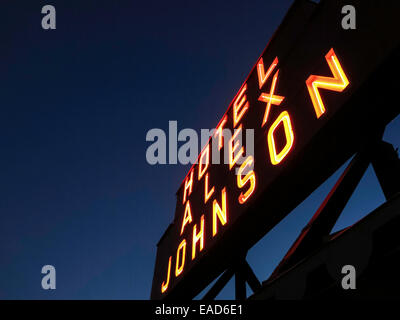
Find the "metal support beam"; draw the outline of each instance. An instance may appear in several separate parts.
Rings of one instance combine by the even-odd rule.
[[[398,154],[392,145],[386,142],[382,141],[377,145],[376,152],[372,156],[372,164],[377,177],[384,194],[387,200],[391,198],[396,194],[400,192],[400,160]]]
[[[246,281],[245,274],[243,271],[242,264],[240,264],[237,269],[235,275],[235,300],[239,301],[243,301],[247,298],[246,285]]]
[[[361,179],[369,165],[370,162],[369,149],[356,155],[349,164],[312,218],[302,231],[283,259],[271,275],[270,279],[274,278],[282,272],[288,269],[305,257],[313,251],[323,244],[324,240],[329,234]]]
[[[226,270],[225,271],[215,283],[212,287],[205,295],[202,299],[203,300],[214,300],[215,298],[219,293],[225,286],[233,276],[235,272],[233,268],[230,268]]]
[[[388,199],[400,192],[400,160],[397,153],[391,144],[381,141],[378,142],[374,142],[367,148],[361,152],[355,155],[310,221],[304,228],[292,246],[267,281],[267,282],[275,278],[280,274],[294,265],[322,245],[329,236],[332,229],[371,162],[386,198]],[[247,299],[246,285],[246,281],[254,293],[261,288],[261,284],[248,263],[245,258],[246,254],[239,256],[233,266],[225,271],[203,298],[203,300],[213,300],[235,274],[235,299],[241,301]]]
[[[243,271],[245,274],[247,282],[254,293],[260,289],[261,288],[261,284],[260,282],[254,273],[247,261],[244,261],[243,266]]]
[[[220,292],[226,285],[235,274],[235,300],[245,300],[247,297],[246,282],[248,283],[253,292],[255,292],[261,288],[261,284],[256,276],[250,266],[245,259],[245,257],[240,257],[242,258],[238,258],[237,263],[233,266],[225,271],[221,276],[204,296],[201,300],[211,300],[215,299]]]

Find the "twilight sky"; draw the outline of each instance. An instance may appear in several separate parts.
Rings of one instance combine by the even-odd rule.
[[[293,0],[211,1],[109,1],[101,0],[41,1],[3,0],[0,5],[0,147],[0,299],[149,299],[157,242],[173,217],[175,206],[175,193],[189,167],[180,165],[150,166],[146,161],[145,152],[150,143],[145,141],[147,131],[153,128],[167,129],[169,120],[178,120],[178,128],[211,128],[216,125],[282,19]],[[339,170],[249,252],[248,260],[260,280],[265,280],[318,207],[339,174]],[[341,228],[354,222],[385,201],[373,171],[369,169],[335,228]],[[41,267],[47,264],[55,265],[57,272],[57,289],[46,291],[41,288]],[[41,29],[41,7],[47,4],[54,5],[57,11],[57,30]],[[398,148],[400,140],[400,122],[397,118],[387,129],[384,137]],[[233,298],[232,284],[218,297]]]

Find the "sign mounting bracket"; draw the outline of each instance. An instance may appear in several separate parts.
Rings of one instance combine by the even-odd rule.
[[[206,294],[204,296],[202,300],[208,301],[210,300],[214,300],[220,292],[230,280],[235,275],[235,300],[244,300],[247,298],[246,287],[247,282],[254,293],[262,287],[260,282],[254,273],[251,267],[246,260],[245,256],[243,257],[238,257],[235,264],[231,267],[225,270],[225,271]]]
[[[340,177],[319,208],[312,218],[304,228],[285,256],[265,283],[269,283],[291,268],[321,246],[325,242],[331,238],[330,233],[340,215],[364,174],[371,163],[387,200],[400,191],[400,160],[396,151],[392,145],[384,141],[372,142],[372,145],[357,153]]]

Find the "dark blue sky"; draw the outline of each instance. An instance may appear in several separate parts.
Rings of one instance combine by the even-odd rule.
[[[188,168],[180,165],[149,166],[146,161],[146,132],[153,128],[168,129],[168,120],[178,120],[178,128],[211,128],[215,126],[290,6],[292,0],[268,1],[184,1],[180,2],[162,1],[31,1],[7,0],[1,2],[0,102],[0,299],[149,299],[157,242],[173,217],[175,206],[175,193]],[[250,251],[248,260],[261,280],[265,280],[313,213],[334,182],[334,176]],[[384,201],[373,172],[369,169],[357,192],[351,200],[336,228],[348,225]],[[41,267],[46,264],[55,265],[57,272],[57,289],[52,291],[41,290]],[[55,5],[57,12],[57,30],[46,31],[41,28],[41,7],[46,4]],[[397,119],[391,125],[385,136],[389,142],[399,145],[400,129]],[[233,298],[232,290],[229,286],[219,297]]]

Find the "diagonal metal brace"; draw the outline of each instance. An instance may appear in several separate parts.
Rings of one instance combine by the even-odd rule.
[[[294,265],[322,245],[329,234],[364,174],[370,163],[370,158],[369,151],[367,150],[357,154],[352,160],[340,177],[310,221],[304,228],[292,246],[272,274],[269,280],[276,278],[280,274]]]

